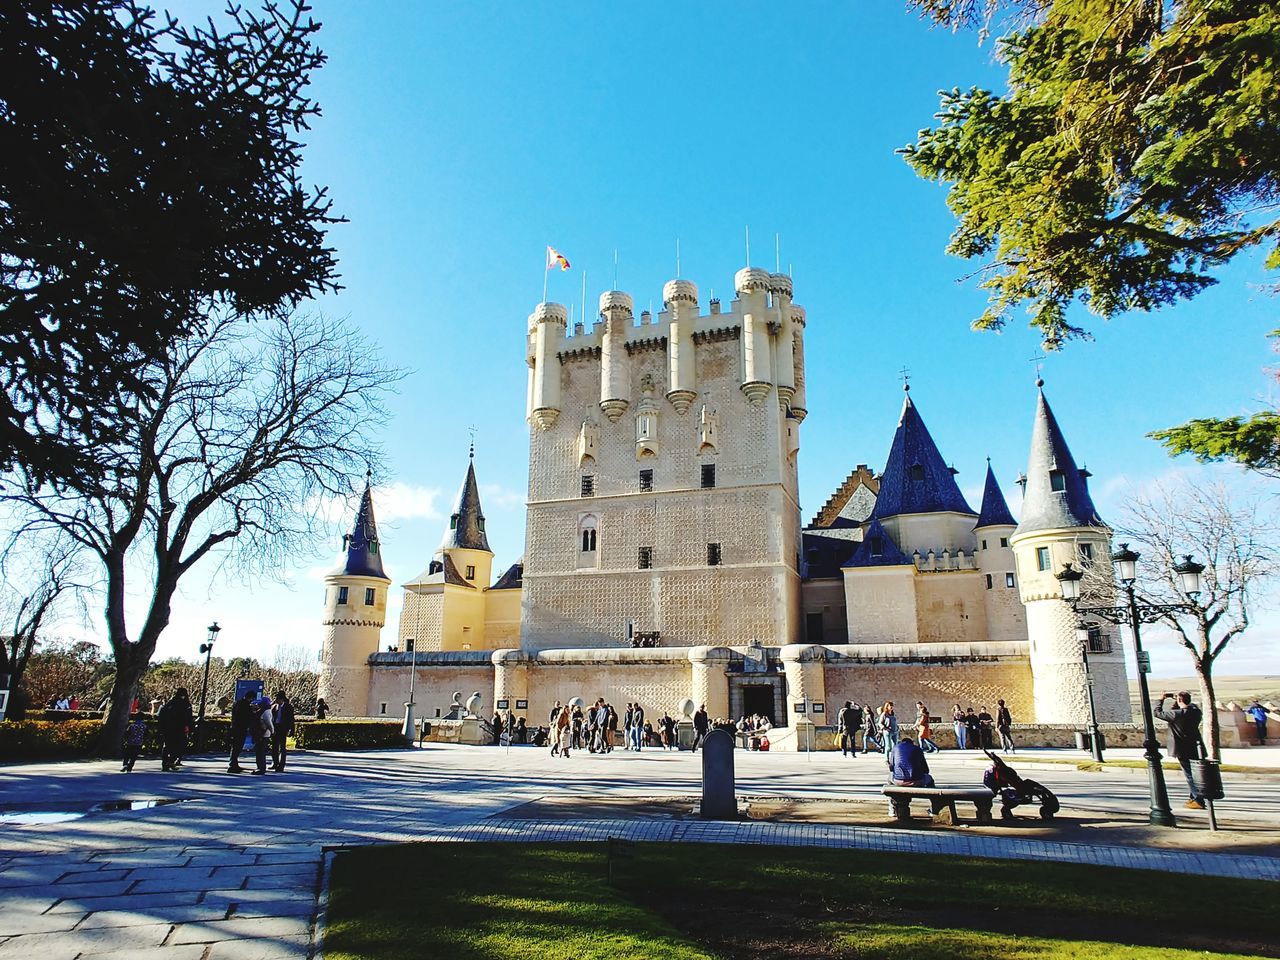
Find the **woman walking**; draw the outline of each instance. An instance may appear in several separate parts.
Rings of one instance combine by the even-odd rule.
[[[928,708],[921,702],[917,700],[917,725],[919,744],[920,748],[926,753],[937,752],[939,748],[931,738],[931,723]]]
[[[899,726],[892,701],[886,701],[882,709],[880,719],[880,726],[882,738],[882,745],[887,761],[891,759],[893,748],[897,745],[899,738]]]

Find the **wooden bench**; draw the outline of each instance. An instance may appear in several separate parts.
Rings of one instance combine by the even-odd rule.
[[[976,809],[978,823],[991,823],[994,794],[986,788],[949,788],[906,786],[887,784],[882,788],[882,793],[889,798],[893,815],[900,823],[911,820],[910,804],[913,799],[923,799],[929,801],[932,813],[936,816],[944,810],[948,811],[952,822],[958,822],[955,804],[960,801],[973,803]]]

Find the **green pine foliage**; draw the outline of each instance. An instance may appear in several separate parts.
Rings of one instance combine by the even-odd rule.
[[[1069,307],[1078,302],[1103,319],[1131,310],[1147,311],[1194,296],[1215,282],[1214,271],[1243,251],[1263,247],[1268,269],[1280,268],[1280,187],[1280,4],[1255,0],[1057,0],[1017,5],[1029,19],[997,41],[998,55],[1009,68],[1008,90],[1002,94],[977,88],[942,92],[938,124],[901,151],[918,175],[950,186],[947,202],[959,221],[947,249],[956,256],[983,261],[978,271],[990,303],[974,324],[979,329],[1001,329],[1015,308],[1024,307],[1050,350],[1089,332],[1069,319]],[[971,25],[989,8],[980,4],[915,0],[928,16],[955,26]]]

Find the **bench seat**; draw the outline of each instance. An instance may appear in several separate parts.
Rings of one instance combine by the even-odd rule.
[[[913,799],[922,799],[928,801],[935,816],[945,809],[949,811],[952,822],[958,822],[956,802],[971,802],[975,805],[978,823],[992,823],[992,808],[995,795],[987,788],[946,788],[909,786],[886,784],[882,789],[882,793],[889,798],[893,815],[900,823],[911,820],[910,804]]]

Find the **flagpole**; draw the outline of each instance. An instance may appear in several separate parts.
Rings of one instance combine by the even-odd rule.
[[[678,280],[681,276],[681,262],[680,239],[676,238],[676,276]]]
[[[547,299],[549,264],[544,260],[544,278],[541,303],[545,303]]]
[[[775,232],[775,272],[780,273],[780,234]]]
[[[613,289],[617,291],[618,283],[618,253],[617,248],[614,248],[613,255],[614,270],[613,285]]]
[[[585,307],[587,283],[587,272],[584,268],[582,276],[582,303],[581,312],[582,320],[585,330],[585,324],[586,312]]]
[[[750,268],[750,250],[749,229],[749,225],[745,226],[746,250],[746,266]]]

